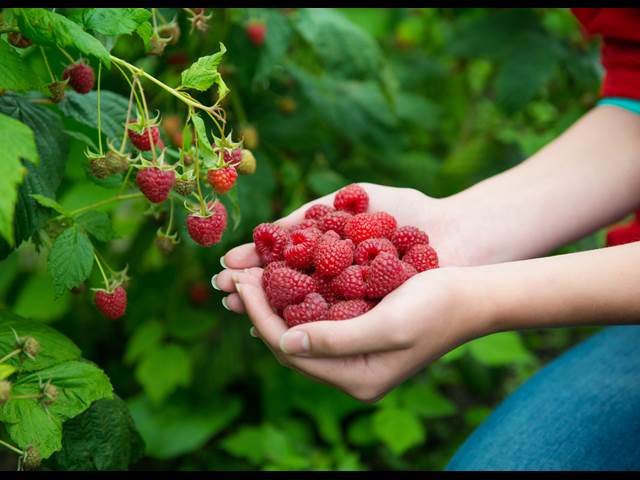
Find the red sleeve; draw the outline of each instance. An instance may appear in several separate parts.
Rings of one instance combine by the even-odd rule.
[[[584,32],[588,36],[601,35],[603,40],[601,55],[601,61],[606,72],[601,91],[602,97],[622,97],[640,100],[640,8],[572,8],[572,12],[581,24]]]

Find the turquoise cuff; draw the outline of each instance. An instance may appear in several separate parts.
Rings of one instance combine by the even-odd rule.
[[[600,100],[597,104],[598,106],[605,105],[610,105],[619,107],[630,111],[637,114],[640,114],[640,100],[618,97],[607,97]]]

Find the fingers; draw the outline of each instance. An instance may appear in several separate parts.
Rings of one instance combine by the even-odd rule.
[[[221,257],[221,263],[224,268],[241,269],[261,266],[261,262],[253,243],[247,243],[234,248]]]
[[[228,292],[235,292],[235,284],[233,276],[241,272],[245,272],[259,279],[261,278],[262,272],[262,268],[254,267],[241,270],[235,269],[225,269],[212,277],[212,286],[217,290]]]
[[[243,303],[238,294],[234,293],[222,299],[222,303],[224,307],[228,310],[238,314],[242,314],[247,313]]]

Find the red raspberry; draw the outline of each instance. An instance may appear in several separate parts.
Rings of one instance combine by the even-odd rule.
[[[342,240],[341,239],[340,235],[333,230],[327,230],[321,237],[319,241],[320,242],[338,242],[336,241]]]
[[[302,302],[309,293],[314,293],[316,288],[314,280],[309,276],[296,270],[286,267],[277,269],[271,273],[268,283],[265,290],[270,303],[275,309],[279,310],[284,308],[289,305],[294,305]]]
[[[370,238],[360,243],[356,248],[354,258],[355,263],[362,265],[368,265],[380,252],[386,252],[398,257],[398,253],[395,247],[391,242],[391,241],[385,238]]]
[[[317,293],[310,293],[305,297],[304,301],[296,305],[290,305],[284,308],[283,316],[288,327],[293,327],[293,326],[309,322],[320,320],[327,317],[329,307],[327,303],[321,295]]]
[[[369,203],[369,197],[365,190],[357,184],[351,184],[338,191],[334,199],[334,207],[338,210],[342,210],[347,211],[353,214],[363,213],[367,210]]]
[[[332,280],[331,286],[336,294],[346,299],[360,299],[365,297],[366,293],[366,286],[363,269],[357,265],[353,265],[348,267]]]
[[[397,229],[391,236],[391,240],[397,249],[400,255],[404,255],[411,247],[417,244],[428,244],[429,240],[428,236],[424,231],[412,226],[404,226]]]
[[[306,210],[304,217],[306,219],[315,219],[317,220],[321,218],[334,211],[333,207],[321,204],[315,204]]]
[[[242,149],[238,148],[232,149],[225,149],[223,155],[223,161],[227,166],[231,166],[237,168],[240,164],[242,160]],[[212,145],[216,156],[219,155],[219,149],[213,143]]]
[[[147,167],[139,170],[136,177],[136,181],[141,191],[147,199],[154,203],[160,203],[167,199],[169,194],[175,183],[175,170],[164,170],[157,167]]]
[[[640,224],[635,220],[625,225],[621,225],[613,227],[607,231],[606,238],[606,246],[613,246],[625,244],[640,240]]]
[[[354,300],[339,301],[330,307],[327,318],[329,320],[344,320],[357,317],[365,313],[371,309],[371,304],[365,300],[359,299]]]
[[[112,320],[115,320],[125,315],[127,304],[127,295],[126,291],[122,286],[118,286],[112,292],[102,289],[96,291],[94,299],[97,308],[103,315]]]
[[[159,130],[157,126],[153,126],[145,128],[140,134],[131,129],[127,129],[128,136],[135,147],[139,150],[143,151],[147,151],[151,150],[151,144],[149,139],[148,128],[151,128],[151,134],[154,145],[159,146]],[[129,123],[135,123],[134,121]]]
[[[257,47],[261,47],[264,43],[266,36],[267,31],[267,27],[265,23],[261,21],[252,21],[247,23],[245,27],[245,31],[250,41]]]
[[[274,261],[283,260],[283,256],[284,250],[288,242],[288,234],[283,228],[278,225],[271,223],[263,223],[254,228],[253,233],[253,238],[256,250],[263,264],[266,265]]]
[[[344,234],[344,228],[347,222],[352,216],[350,213],[342,211],[335,211],[329,213],[323,217],[318,221],[318,227],[324,232],[329,230],[333,230],[341,236],[345,235]]]
[[[296,230],[289,235],[290,240],[283,252],[284,258],[288,266],[292,268],[303,269],[309,268],[312,264],[315,247],[322,233],[316,228],[310,228],[306,229]]]
[[[273,272],[281,268],[286,268],[287,266],[285,261],[278,261],[269,263],[264,269],[262,276],[262,285],[265,290],[270,281],[270,278]]]
[[[186,221],[187,229],[190,236],[195,242],[205,247],[209,247],[221,241],[223,233],[227,226],[227,211],[223,204],[218,201],[208,203],[208,215],[204,216],[194,213],[188,215]]]
[[[317,220],[313,219],[305,219],[303,222],[290,228],[290,233],[297,230],[300,230],[308,228],[318,228],[318,224]]]
[[[353,261],[354,245],[350,240],[342,240],[334,242],[326,241],[320,241],[317,246],[315,251],[313,260],[315,268],[323,275],[328,276],[334,276],[339,274],[346,268],[351,265]]]
[[[419,273],[429,269],[438,268],[438,257],[436,252],[430,245],[418,244],[411,247],[403,257],[402,260],[407,263],[411,264]]]
[[[350,239],[357,245],[363,241],[372,238],[378,237],[377,232],[376,224],[373,219],[371,214],[361,213],[350,218],[344,226],[344,236],[349,239]]]
[[[376,224],[377,236],[380,237],[390,238],[396,229],[397,225],[397,221],[393,216],[386,212],[376,212],[372,214],[372,218]]]
[[[386,253],[380,253],[371,263],[367,277],[367,296],[371,298],[382,298],[399,286],[406,280],[406,276],[405,271],[400,260],[392,254]]]
[[[402,266],[404,270],[405,274],[407,280],[418,273],[416,269],[410,264],[406,262],[402,261]]]
[[[329,305],[335,303],[338,299],[338,298],[332,287],[332,283],[333,277],[327,277],[320,274],[319,272],[315,271],[311,276],[314,281],[316,286],[315,290],[324,298]]]
[[[229,191],[233,186],[238,176],[238,174],[235,168],[231,166],[218,169],[212,169],[208,170],[207,177],[209,183],[218,194],[223,194]]]
[[[196,282],[191,285],[189,293],[191,303],[195,306],[201,306],[205,305],[210,296],[210,288],[206,283],[202,282]]]
[[[93,89],[95,78],[94,72],[92,67],[83,63],[76,63],[66,67],[62,75],[63,80],[69,79],[69,84],[77,93],[86,94]]]

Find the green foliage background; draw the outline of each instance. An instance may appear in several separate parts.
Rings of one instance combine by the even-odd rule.
[[[102,210],[112,218],[115,240],[102,228],[93,240],[113,265],[130,264],[129,313],[119,322],[108,322],[96,312],[88,293],[76,294],[54,285],[46,269],[47,251],[36,252],[35,241],[25,242],[0,262],[0,304],[18,315],[47,324],[66,335],[108,375],[117,397],[111,404],[99,399],[88,412],[64,423],[63,449],[46,462],[46,468],[123,468],[132,462],[131,469],[441,469],[464,439],[501,400],[549,360],[593,330],[585,329],[501,333],[469,343],[423,370],[375,405],[366,405],[280,366],[261,342],[249,336],[249,320],[227,312],[209,286],[209,278],[220,270],[219,257],[229,248],[250,239],[253,225],[280,217],[305,202],[356,180],[411,187],[436,197],[445,197],[522,161],[559,134],[596,103],[601,73],[597,42],[587,42],[567,9],[375,9],[212,9],[209,32],[188,34],[190,26],[181,14],[182,39],[159,57],[146,56],[140,37],[121,35],[111,52],[143,68],[169,85],[180,84],[180,72],[201,56],[218,52],[220,40],[228,47],[220,70],[231,92],[225,106],[235,133],[248,122],[259,132],[256,175],[240,178],[237,194],[243,215],[238,230],[226,232],[222,242],[209,250],[197,246],[187,237],[182,216],[177,219],[183,241],[171,256],[163,256],[152,241],[161,222],[146,213],[145,201],[112,204]],[[27,166],[29,173],[19,195],[38,191],[55,199],[68,210],[114,195],[109,183],[93,181],[87,173],[83,151],[87,142],[96,141],[94,95],[69,95],[58,107],[38,107],[10,94],[0,97],[0,112],[7,114],[18,104],[24,105],[22,121],[43,134],[34,136],[42,162]],[[103,71],[103,100],[103,128],[110,137],[121,127],[111,121],[125,109],[128,86],[115,71]],[[81,448],[103,452],[101,416],[120,411],[116,451],[94,459]],[[265,20],[268,31],[265,46],[256,49],[248,40],[242,27],[249,17]],[[186,111],[171,97],[149,86],[149,104],[165,116]],[[39,216],[15,222],[18,238],[29,237],[52,213],[31,205]],[[565,252],[602,246],[601,232],[559,250]],[[38,51],[23,53],[37,77],[48,78]],[[203,284],[211,291],[203,305],[192,302],[190,291],[195,284]],[[0,468],[15,468],[15,455],[1,451]],[[27,142],[18,156],[29,159],[34,147]],[[61,58],[50,61],[58,75],[65,66]],[[57,161],[60,178],[46,174]],[[99,276],[94,270],[89,287],[99,285]],[[143,439],[146,448],[141,460],[136,452]],[[120,413],[128,407],[134,423]],[[170,19],[172,9],[160,9]]]

